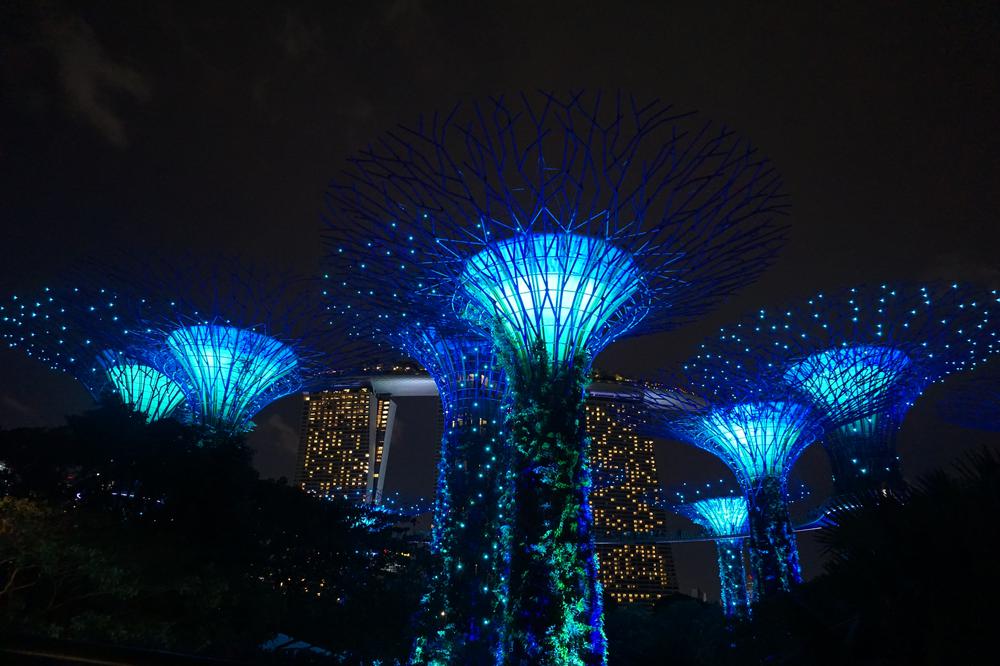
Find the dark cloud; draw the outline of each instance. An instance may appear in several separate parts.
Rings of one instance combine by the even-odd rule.
[[[75,114],[100,132],[103,137],[120,149],[128,145],[128,139],[123,118],[115,105],[122,97],[134,102],[146,102],[151,96],[151,86],[147,78],[134,68],[114,59],[108,55],[91,26],[81,18],[65,13],[56,13],[45,18],[42,22],[43,35],[56,60],[59,80],[69,106]]]
[[[313,22],[308,24],[297,12],[288,11],[285,15],[277,38],[286,56],[292,59],[300,59],[308,56],[321,57],[324,51],[323,39],[324,33],[321,24]]]

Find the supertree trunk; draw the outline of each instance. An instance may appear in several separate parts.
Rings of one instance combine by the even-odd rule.
[[[508,448],[498,436],[502,417],[498,404],[491,408],[448,419],[439,464],[432,546],[437,557],[429,591],[423,601],[422,617],[410,662],[416,664],[496,664],[502,651],[503,619],[507,597],[507,573],[509,546],[510,473]]]
[[[797,548],[784,492],[784,484],[780,478],[766,477],[757,482],[748,494],[751,566],[754,575],[758,599],[764,599],[782,591],[788,591],[802,581]]]
[[[526,357],[514,351],[504,355],[512,393],[508,425],[513,446],[515,491],[510,564],[510,606],[508,612],[505,663],[520,665],[606,664],[606,641],[603,629],[601,589],[597,576],[597,561],[589,502],[590,478],[585,427],[584,396],[589,365],[582,355],[567,367],[553,369],[542,345],[535,346]]]
[[[720,581],[720,594],[721,604],[726,616],[732,618],[739,618],[748,616],[748,598],[746,574],[743,558],[742,539],[721,539],[716,541],[719,577]]]
[[[882,416],[862,419],[855,423],[831,430],[824,436],[823,445],[831,465],[835,496],[845,496],[871,492],[898,492],[904,484],[896,451],[895,435],[899,423]]]

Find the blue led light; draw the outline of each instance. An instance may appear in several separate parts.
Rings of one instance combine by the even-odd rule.
[[[746,498],[742,496],[727,496],[698,500],[687,504],[685,514],[702,527],[711,535],[717,537],[741,537],[746,535],[748,531],[748,510]]]
[[[808,406],[789,402],[768,402],[764,401],[710,407],[706,412],[679,418],[673,428],[684,439],[720,457],[731,468],[744,488],[749,488],[766,478],[784,478],[800,454],[819,435],[812,412]]]
[[[112,393],[117,394],[123,403],[146,415],[149,422],[169,416],[183,400],[183,395],[154,360],[160,340],[146,339],[137,334],[149,312],[149,302],[129,291],[119,292],[97,287],[64,287],[56,289],[45,288],[33,299],[13,297],[10,305],[0,302],[0,339],[54,370],[65,372],[76,378],[97,401]]]
[[[950,282],[937,282],[926,285],[901,284],[857,287],[813,297],[804,302],[771,310],[761,309],[743,321],[723,329],[719,335],[702,345],[702,351],[684,367],[696,389],[712,391],[718,383],[737,384],[747,377],[762,376],[792,388],[815,407],[826,430],[822,441],[831,463],[837,494],[894,489],[903,483],[893,438],[911,406],[927,387],[955,373],[974,369],[1000,350],[997,316],[1000,300],[998,292]]]
[[[717,495],[691,501],[684,501],[687,491],[685,483],[685,491],[676,493],[683,503],[673,505],[673,510],[701,526],[710,536],[714,537],[717,553],[717,567],[720,585],[720,600],[724,614],[728,617],[745,616],[750,613],[746,572],[743,555],[743,546],[746,538],[750,536],[750,513],[747,499],[741,495]],[[695,490],[695,495],[701,495],[701,488]],[[708,490],[713,484],[705,484]]]
[[[494,341],[511,385],[507,430],[514,459],[517,501],[531,510],[516,511],[511,526],[510,609],[504,620],[505,660],[520,663],[605,663],[605,643],[588,493],[591,487],[582,399],[591,361],[609,342],[629,332],[665,330],[699,316],[737,288],[752,281],[770,261],[780,240],[772,217],[780,208],[781,181],[765,158],[731,159],[752,154],[748,144],[727,130],[700,121],[691,126],[669,106],[654,103],[637,106],[629,97],[544,92],[473,103],[379,140],[328,193],[326,204],[336,273],[359,277],[347,295],[362,307],[366,297],[385,297],[383,274],[406,274],[404,289],[437,310],[450,307]],[[405,308],[388,315],[399,323]]]
[[[894,348],[871,345],[854,345],[817,352],[800,361],[790,364],[785,374],[785,380],[810,394],[819,405],[825,407],[831,421],[839,421],[838,416],[845,413],[856,414],[870,413],[889,398],[891,392],[910,365],[909,357],[902,351]]]
[[[653,419],[668,433],[716,455],[729,467],[744,490],[748,517],[751,564],[763,598],[788,589],[801,580],[797,549],[787,507],[787,476],[802,451],[819,435],[820,429],[812,407],[787,400],[778,401],[756,400],[730,403],[719,402],[695,413],[671,410]],[[719,544],[720,576],[727,562],[734,563],[733,554]],[[732,612],[729,607],[740,595],[729,595],[726,612]],[[766,382],[756,388],[762,393],[767,387]]]
[[[250,330],[220,325],[199,325],[177,328],[166,337],[166,345],[183,373],[185,390],[189,405],[199,412],[202,424],[234,432],[245,429],[254,415],[271,401],[298,390],[300,385],[294,373],[298,364],[296,355],[290,347],[275,339]]]
[[[161,372],[147,365],[136,363],[114,364],[107,368],[106,375],[121,397],[123,403],[146,415],[148,423],[170,416],[183,400],[185,396],[179,385]]]
[[[522,234],[490,245],[467,260],[461,282],[472,306],[470,315],[485,326],[497,321],[512,339],[530,343],[542,339],[554,364],[566,361],[579,351],[590,350],[592,340],[599,338],[603,328],[616,313],[641,287],[640,273],[630,256],[603,240],[572,234]]]

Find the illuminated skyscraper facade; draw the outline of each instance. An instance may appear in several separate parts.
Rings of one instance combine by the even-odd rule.
[[[295,483],[305,491],[321,495],[345,495],[361,498],[381,498],[384,492],[397,405],[396,397],[435,396],[434,382],[423,376],[383,376],[358,379],[356,387],[305,393]],[[440,427],[440,414],[435,419],[435,427]]]
[[[369,440],[370,444],[368,459],[370,463],[367,479],[366,496],[371,497],[381,497],[384,488],[386,465],[388,461],[387,449],[391,441],[393,425],[395,421],[396,403],[392,400],[390,394],[375,393],[370,401],[369,426]]]
[[[652,439],[642,437],[620,421],[620,414],[637,398],[629,395],[624,386],[612,383],[596,382],[589,387],[586,405],[586,428],[591,441],[590,456],[595,475],[599,481],[591,496],[591,506],[599,541],[610,541],[617,537],[647,533],[663,529],[665,512],[649,503],[659,487]],[[599,577],[605,593],[619,603],[653,603],[660,598],[679,592],[672,551],[669,544],[620,544],[598,543]]]
[[[295,483],[304,490],[319,495],[343,494],[354,495],[368,491],[370,470],[370,420],[371,403],[374,395],[369,387],[359,387],[304,394],[304,407]]]

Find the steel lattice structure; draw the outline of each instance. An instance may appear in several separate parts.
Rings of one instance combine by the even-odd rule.
[[[97,401],[114,394],[125,404],[144,414],[149,422],[179,414],[185,398],[180,386],[167,375],[158,361],[155,349],[143,336],[144,320],[154,314],[154,305],[147,299],[99,286],[46,287],[31,295],[14,295],[0,307],[0,338],[11,348],[20,350],[55,370],[68,373],[78,380]]]
[[[137,269],[122,272],[121,281],[135,279],[162,304],[153,315],[144,318],[142,338],[165,374],[182,388],[194,423],[222,436],[239,434],[253,428],[252,418],[263,408],[281,398],[304,390],[336,387],[360,366],[381,357],[371,342],[351,339],[345,326],[331,331],[325,308],[318,301],[319,283],[294,275],[267,272],[230,259],[198,259],[189,257],[182,261],[151,263],[144,278],[132,278]]]
[[[748,614],[749,602],[746,572],[743,557],[743,540],[749,528],[749,516],[747,503],[743,494],[727,494],[716,496],[707,496],[678,503],[673,506],[673,510],[700,526],[715,539],[720,587],[720,599],[724,614],[728,617],[740,617]]]
[[[670,328],[704,313],[728,293],[752,281],[771,260],[782,235],[773,218],[781,210],[780,180],[767,160],[731,131],[659,102],[643,104],[624,95],[537,93],[459,106],[384,135],[358,155],[327,197],[332,255],[352,254],[336,241],[354,233],[367,240],[367,248],[350,263],[351,272],[397,269],[406,273],[409,289],[444,311],[452,309],[493,340],[512,385],[509,428],[515,459],[515,501],[507,630],[503,654],[508,663],[604,663],[606,647],[588,500],[589,474],[583,425],[583,391],[591,361],[610,342],[625,335]]]
[[[720,588],[720,601],[726,617],[747,617],[750,613],[751,605],[756,599],[754,585],[748,578],[743,553],[746,542],[750,536],[749,509],[745,494],[735,485],[721,479],[717,482],[692,485],[685,483],[672,492],[667,492],[658,502],[675,513],[687,518],[702,528],[716,543]],[[809,495],[808,487],[800,481],[790,483],[789,501],[796,501]]]
[[[820,418],[808,403],[798,402],[782,387],[760,380],[755,383],[748,377],[743,377],[743,384],[702,384],[706,400],[693,401],[689,409],[677,409],[677,392],[648,388],[646,430],[652,434],[673,438],[696,446],[719,457],[730,469],[743,490],[749,512],[749,539],[751,567],[759,596],[763,598],[789,589],[801,580],[797,548],[788,507],[788,476],[799,455],[822,433]]]
[[[927,386],[957,371],[968,370],[988,359],[997,349],[997,294],[978,287],[948,283],[934,283],[926,285],[905,284],[858,287],[816,296],[794,305],[772,310],[764,309],[734,326],[722,329],[717,337],[705,343],[689,367],[698,375],[696,382],[739,381],[743,375],[769,375],[772,381],[783,382],[821,414],[826,430],[823,441],[833,470],[837,494],[874,490],[890,490],[902,483],[894,437],[908,410]]]
[[[438,468],[431,547],[437,557],[428,592],[423,599],[422,615],[412,658],[413,663],[487,663],[499,659],[507,600],[511,480],[509,450],[503,428],[507,380],[490,341],[476,333],[452,313],[438,311],[437,303],[415,295],[402,264],[376,265],[364,271],[352,271],[351,260],[368,252],[369,239],[350,235],[337,240],[337,251],[328,256],[324,290],[332,322],[349,322],[352,336],[377,340],[396,348],[423,366],[438,387],[444,423]]]

